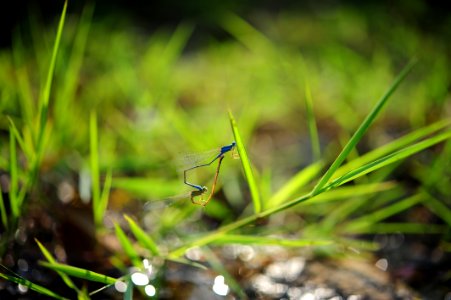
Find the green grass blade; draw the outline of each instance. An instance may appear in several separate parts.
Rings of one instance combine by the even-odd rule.
[[[347,231],[352,231],[363,227],[367,227],[389,217],[394,215],[407,209],[421,202],[424,196],[420,194],[415,194],[417,195],[412,196],[401,201],[396,202],[389,206],[381,209],[369,214],[367,214],[359,218],[353,220],[348,223],[345,227]]]
[[[105,213],[107,209],[110,191],[112,183],[112,173],[111,169],[109,169],[106,175],[104,185],[100,197],[97,209],[98,219],[100,220],[100,224],[101,224],[105,215]]]
[[[336,171],[341,165],[355,146],[359,142],[370,126],[374,121],[385,105],[387,101],[414,66],[417,60],[411,60],[407,65],[400,73],[387,91],[377,103],[362,123],[338,156],[323,176],[315,187],[312,192],[313,195],[320,193],[322,189],[327,183]]]
[[[61,296],[46,288],[36,284],[22,277],[18,277],[5,274],[1,272],[0,273],[0,278],[28,287],[29,289],[39,293],[39,294],[47,296],[52,298],[59,299],[68,299]]]
[[[437,199],[431,195],[424,191],[423,193],[425,197],[424,198],[422,202],[424,206],[425,206],[431,211],[438,216],[443,220],[451,227],[451,211],[447,206]]]
[[[46,127],[48,115],[48,108],[53,76],[58,52],[63,29],[64,26],[67,7],[67,0],[66,0],[64,4],[62,13],[59,22],[56,36],[46,80],[44,88],[41,95],[39,99],[39,107],[38,114],[39,118],[38,133],[38,137],[36,145],[37,153],[38,158],[37,163],[39,166],[43,148],[44,132],[46,131]]]
[[[358,227],[352,228],[346,228],[344,233],[349,234],[391,234],[395,233],[414,234],[438,234],[446,232],[447,227],[443,225],[431,224],[407,223],[377,223],[375,224],[369,224],[365,226]]]
[[[136,238],[139,243],[144,247],[149,250],[152,254],[156,256],[160,256],[160,251],[159,251],[157,243],[152,239],[150,235],[149,235],[127,215],[124,215],[124,217],[127,221],[129,223],[130,229]]]
[[[267,202],[268,207],[274,207],[288,200],[292,197],[294,193],[298,191],[308,183],[316,177],[316,176],[321,170],[323,163],[315,163],[300,171],[283,185]]]
[[[257,53],[264,51],[270,51],[275,52],[273,45],[269,39],[263,34],[246,21],[235,14],[229,12],[225,17],[221,23],[225,30],[229,32],[233,36],[251,50]]]
[[[451,130],[442,133],[430,138],[412,145],[396,152],[388,155],[354,170],[336,179],[326,186],[324,189],[327,189],[332,187],[336,187],[371,172],[410,156],[429,147],[446,140],[447,139],[451,138]]]
[[[53,270],[62,272],[70,276],[90,281],[97,282],[104,284],[110,285],[115,283],[117,279],[112,277],[91,271],[81,268],[71,266],[63,264],[57,263],[40,262],[40,265]]]
[[[87,42],[94,10],[94,5],[90,3],[84,7],[77,29],[71,54],[64,72],[64,84],[60,90],[58,96],[58,101],[55,106],[55,110],[59,115],[63,116],[74,98],[79,80],[79,76],[83,61]],[[67,118],[61,118],[58,121],[66,122]]]
[[[380,182],[374,183],[363,184],[352,186],[346,186],[337,188],[320,194],[316,196],[314,201],[309,201],[301,203],[299,206],[309,206],[336,201],[340,201],[356,197],[362,197],[360,196],[370,195],[381,192],[396,188],[396,184],[393,182]]]
[[[127,286],[126,290],[124,294],[124,300],[133,300],[133,290],[134,286],[133,282],[130,277],[127,282]]]
[[[133,245],[119,225],[116,222],[114,225],[115,229],[115,233],[125,253],[128,257],[133,263],[134,265],[138,267],[142,265],[139,254],[138,254]]]
[[[231,111],[229,111],[229,117],[233,133],[244,172],[250,190],[253,203],[254,207],[254,212],[258,213],[262,211],[262,203],[260,197],[260,195],[255,178],[252,171],[251,164],[248,157],[235,120],[233,116]]]
[[[29,146],[22,137],[19,132],[13,120],[8,116],[7,118],[8,118],[10,125],[9,130],[13,132],[16,139],[19,144],[20,147],[28,158],[32,160],[34,154],[32,149],[32,145]]]
[[[310,86],[306,79],[305,86],[305,100],[307,120],[312,148],[312,150],[314,161],[319,161],[321,156],[319,138],[318,132],[315,115],[313,109],[313,101]]]
[[[56,261],[49,251],[40,243],[38,239],[35,238],[35,241],[39,247],[41,251],[45,257],[48,261],[48,262],[52,264],[57,263]],[[78,288],[76,286],[66,274],[59,271],[57,271],[58,274],[69,288],[76,290],[78,292],[79,292]]]
[[[7,214],[5,205],[3,197],[3,192],[0,187],[0,211],[2,224],[6,230],[7,228],[8,230],[8,223],[9,225]]]
[[[9,138],[10,142],[10,168],[9,170],[11,178],[10,183],[10,194],[9,192],[10,197],[11,211],[14,219],[18,218],[20,214],[20,209],[21,205],[20,200],[18,196],[19,181],[18,174],[18,166],[16,148],[16,143],[14,134],[12,130],[10,130]]]
[[[102,223],[100,208],[100,178],[99,165],[98,142],[97,117],[95,112],[91,112],[90,117],[89,127],[90,147],[90,168],[92,184],[92,202],[93,212],[95,224],[97,228],[101,227]]]
[[[320,246],[328,245],[333,242],[329,240],[321,240],[299,239],[287,239],[274,237],[256,236],[238,235],[230,234],[226,234],[221,237],[215,240],[213,244],[233,244],[256,245],[274,245],[288,247],[297,247]]]
[[[348,162],[338,169],[335,173],[336,177],[340,176],[365,164],[373,161],[383,156],[405,147],[414,142],[424,138],[433,133],[439,131],[443,129],[451,124],[451,120],[445,119],[446,120],[441,120],[427,126],[420,128],[397,139],[387,144],[377,148],[353,160]]]

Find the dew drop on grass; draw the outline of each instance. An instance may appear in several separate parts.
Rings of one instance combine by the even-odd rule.
[[[116,290],[121,293],[124,293],[125,292],[127,288],[127,284],[125,282],[118,280],[117,280],[114,285]]]
[[[156,290],[154,286],[152,285],[147,285],[144,290],[145,290],[145,293],[150,297],[152,297],[156,295]]]
[[[18,284],[18,291],[23,294],[24,294],[28,291],[28,287],[24,285],[20,284]]]
[[[131,279],[134,284],[138,286],[144,286],[148,284],[149,283],[149,279],[147,275],[140,272],[136,272],[131,275]]]

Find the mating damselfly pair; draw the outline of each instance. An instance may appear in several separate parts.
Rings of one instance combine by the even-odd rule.
[[[206,206],[210,201],[215,191],[216,186],[222,161],[227,153],[231,153],[233,158],[238,158],[238,154],[236,150],[236,144],[234,141],[230,144],[208,152],[212,152],[210,159],[200,163],[196,163],[195,165],[188,168],[183,171],[184,175],[184,183],[191,187],[195,189],[189,192],[189,197],[192,203],[197,205]],[[217,161],[217,165],[210,193],[208,194],[208,188],[206,186],[189,182],[187,178],[188,177],[188,173],[198,168],[207,167],[211,165]],[[204,198],[207,194],[207,197],[204,201]]]

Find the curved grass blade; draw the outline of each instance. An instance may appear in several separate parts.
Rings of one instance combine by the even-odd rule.
[[[73,100],[76,95],[77,86],[79,85],[80,73],[85,55],[85,51],[93,15],[95,4],[89,3],[84,7],[78,24],[70,57],[65,68],[63,84],[61,85],[56,97],[57,101],[54,106],[55,114],[60,116],[64,116],[71,104],[77,102]],[[69,122],[70,119],[62,117],[55,120],[57,122]]]
[[[378,223],[378,222],[396,214],[409,208],[421,202],[424,196],[420,194],[417,194],[410,197],[400,201],[398,201],[388,206],[378,210],[372,213],[367,214],[351,221],[345,226],[345,231],[351,231],[370,226],[370,225]]]
[[[430,224],[408,223],[377,223],[375,224],[369,224],[365,226],[358,227],[352,228],[348,228],[342,233],[347,234],[391,234],[395,233],[414,234],[436,234],[445,233],[448,227],[444,225]]]
[[[370,126],[374,121],[385,105],[387,101],[414,66],[417,60],[413,59],[406,66],[399,74],[393,83],[367,116],[364,120],[338,156],[314,188],[312,192],[313,195],[319,194],[323,188],[331,178],[335,172],[341,165],[355,146],[359,142]]]
[[[424,206],[425,206],[444,221],[451,227],[451,210],[443,203],[425,191],[423,191],[424,196],[425,196],[422,202]]]
[[[114,225],[115,229],[115,233],[124,251],[133,264],[138,267],[142,265],[140,258],[140,257],[136,250],[135,250],[133,245],[119,225],[116,222]]]
[[[16,148],[16,143],[15,136],[12,130],[10,130],[10,168],[9,170],[11,178],[10,183],[10,197],[11,211],[14,219],[18,218],[20,214],[21,200],[18,194],[19,185],[18,180],[19,182],[18,175],[18,166]]]
[[[35,241],[43,254],[50,264],[51,263],[57,263],[53,256],[51,254],[39,241],[39,240],[35,238]],[[69,288],[76,290],[78,292],[79,292],[78,288],[76,286],[67,275],[61,272],[57,271],[58,274]]]
[[[342,201],[343,199],[347,199],[369,195],[393,189],[397,187],[395,182],[377,182],[375,183],[362,184],[353,186],[345,186],[336,188],[325,193],[320,194],[315,197],[315,201],[310,201],[299,204],[300,207],[309,206],[337,201]]]
[[[48,110],[49,101],[56,60],[58,52],[63,29],[64,26],[67,7],[67,0],[64,3],[63,10],[59,22],[57,32],[53,49],[50,63],[44,88],[41,95],[39,99],[39,105],[38,110],[39,122],[37,127],[38,129],[38,137],[36,143],[36,151],[37,155],[35,167],[36,172],[41,160],[42,153],[44,149],[43,145],[44,143],[44,136],[47,128]]]
[[[447,139],[451,138],[451,130],[450,130],[412,145],[396,152],[383,157],[379,159],[347,173],[331,182],[321,190],[324,190],[339,186],[345,183],[355,179],[368,173],[372,172],[385,166],[398,161],[443,141]]]
[[[112,277],[91,271],[81,268],[70,266],[65,264],[42,262],[41,260],[40,265],[45,267],[51,269],[55,271],[59,271],[71,276],[90,281],[97,282],[104,284],[110,285],[115,283],[117,279]]]
[[[13,276],[5,274],[1,272],[0,273],[0,278],[25,286],[31,290],[32,290],[39,293],[39,294],[47,296],[52,298],[65,300],[68,298],[65,298],[46,288],[36,284],[22,277]]]
[[[443,129],[451,124],[451,120],[445,119],[446,120],[441,120],[424,127],[420,128],[401,137],[387,144],[381,146],[369,152],[364,154],[359,157],[348,162],[339,168],[335,173],[336,177],[341,176],[347,172],[357,168],[365,164],[375,160],[394,151],[401,149],[409,145],[409,144],[424,138],[433,133],[439,131]]]
[[[226,234],[214,241],[214,244],[226,244],[263,245],[275,245],[289,247],[299,247],[318,246],[322,246],[331,244],[333,242],[330,240],[322,240],[300,239],[289,239],[273,237],[258,236],[238,235],[230,234]]]
[[[26,143],[24,138],[20,135],[19,131],[16,126],[13,120],[8,116],[7,117],[8,119],[10,124],[9,129],[11,132],[12,130],[16,139],[19,144],[20,148],[22,149],[25,154],[27,158],[32,159],[34,154],[33,151],[31,143],[30,144]]]
[[[149,250],[152,254],[156,256],[160,256],[160,252],[156,243],[148,234],[127,215],[124,215],[124,217],[127,221],[129,223],[130,229],[136,238],[139,243],[144,247]]]
[[[259,214],[262,210],[262,203],[260,198],[260,194],[257,186],[255,178],[252,171],[251,164],[248,157],[235,120],[233,116],[231,111],[229,111],[229,117],[233,133],[237,147],[238,153],[240,157],[246,179],[248,183],[254,207],[254,212]]]

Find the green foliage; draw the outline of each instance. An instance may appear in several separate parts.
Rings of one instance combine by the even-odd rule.
[[[32,282],[24,278],[17,275],[10,275],[0,272],[0,277],[7,280],[26,287],[42,295],[57,299],[68,299],[61,296],[42,286],[35,284]]]
[[[66,274],[74,277],[79,278],[90,281],[97,282],[107,285],[111,285],[115,283],[117,279],[91,271],[85,269],[58,263],[53,263],[41,262],[41,265],[52,270]]]

